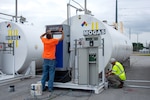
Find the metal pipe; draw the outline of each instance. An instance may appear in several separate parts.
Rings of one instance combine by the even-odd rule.
[[[86,0],[85,1],[85,14],[87,14],[87,4]]]
[[[15,76],[15,44],[13,40],[13,76]]]
[[[75,76],[74,83],[76,83],[77,85],[78,81],[78,70],[77,57],[77,42],[78,42],[76,38],[75,43]]]
[[[15,7],[16,5],[15,9],[16,8],[15,12],[16,14],[15,13],[16,23],[17,21],[17,9],[18,11],[17,4],[17,0],[16,0],[16,4]]]
[[[116,0],[116,11],[115,24],[115,29],[118,30],[118,1]]]
[[[76,11],[83,11],[83,10],[78,8],[74,6],[69,3],[67,5],[67,24],[70,25],[70,20],[69,22],[70,14],[70,6],[74,8],[75,10],[76,8]],[[78,12],[76,12],[76,13],[77,13]]]
[[[76,7],[70,4],[68,5],[78,10],[79,8]]]
[[[77,4],[84,10],[84,9],[79,3],[74,0],[71,0]]]
[[[115,21],[117,25],[118,22],[118,1],[116,0],[116,20]]]
[[[69,19],[70,15],[69,17],[70,11],[70,4],[67,4],[67,23],[69,26]]]
[[[4,14],[6,13],[0,13],[2,15],[4,15],[14,17],[14,15]]]

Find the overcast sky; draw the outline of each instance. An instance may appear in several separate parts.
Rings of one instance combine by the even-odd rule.
[[[131,40],[134,42],[141,42],[145,44],[150,42],[150,0],[118,0],[118,22],[122,21],[124,25],[125,30],[124,30],[127,34],[128,37],[129,35],[129,29],[131,33]],[[41,28],[45,29],[45,25],[52,24],[61,24],[67,17],[67,4],[70,1],[71,4],[75,6],[80,8],[81,7],[71,0],[18,0],[18,16],[23,16],[27,19],[28,23],[33,23],[33,24],[41,26]],[[102,21],[103,20],[107,20],[109,24],[111,24],[116,21],[115,20],[115,4],[116,0],[87,0],[87,9],[89,9],[96,18]],[[0,0],[0,13],[4,13],[8,14],[15,15],[15,1],[17,0]],[[86,0],[74,0],[79,3],[83,8],[84,6],[84,1]],[[75,15],[76,14],[76,10],[72,8],[71,11],[71,16]],[[0,15],[0,22],[3,18],[8,19],[12,19],[9,17],[5,17],[7,16]]]

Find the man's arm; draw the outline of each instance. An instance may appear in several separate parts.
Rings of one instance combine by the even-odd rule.
[[[58,40],[61,41],[64,39],[64,33],[62,27],[61,29],[60,27],[59,32],[62,32],[62,35],[60,39]]]
[[[43,33],[40,37],[41,38],[45,36],[46,34],[50,34],[51,32],[51,30],[49,29],[45,32],[47,33]]]
[[[62,31],[62,35],[60,39],[58,40],[61,41],[64,39],[64,33],[62,29],[61,33]]]
[[[40,38],[44,37],[47,33],[43,33],[40,37]]]

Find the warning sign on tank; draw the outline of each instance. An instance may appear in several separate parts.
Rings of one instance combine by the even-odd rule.
[[[83,34],[84,36],[91,35],[105,35],[106,34],[106,30],[104,29],[99,29],[97,30],[83,30]]]
[[[6,40],[20,40],[20,36],[6,36]]]

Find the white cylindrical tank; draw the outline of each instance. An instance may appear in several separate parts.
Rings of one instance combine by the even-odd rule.
[[[74,49],[74,41],[75,39],[84,38],[83,33],[84,30],[92,30],[105,29],[105,34],[101,34],[102,42],[104,43],[103,52],[99,58],[101,59],[100,63],[103,63],[104,67],[106,67],[110,60],[110,58],[114,57],[115,58],[119,61],[123,61],[127,59],[130,55],[132,52],[132,44],[130,40],[123,34],[117,31],[113,28],[105,23],[104,23],[97,19],[91,16],[87,15],[76,15],[78,16],[74,16],[70,18],[69,19],[70,29],[71,49]],[[67,24],[68,21],[67,20],[62,23]]]
[[[0,52],[1,60],[0,58],[1,65],[0,65],[3,72],[7,74],[12,74],[15,69],[15,72],[24,73],[27,69],[31,63],[32,61],[36,61],[37,67],[41,67],[42,61],[41,57],[42,53],[42,43],[40,40],[40,34],[42,34],[42,33],[39,29],[32,25],[28,25],[11,22],[1,22],[0,25],[0,43],[3,44],[3,51],[0,51],[1,53]],[[14,57],[13,54],[13,48],[12,44],[14,41]]]
[[[37,65],[38,65],[37,68],[41,67],[42,62],[42,58],[41,58],[43,47],[42,43],[40,39],[40,35],[43,33],[39,29],[34,26],[28,25],[24,25],[16,23],[10,22],[1,22],[0,25],[0,43],[8,43],[6,44],[7,46],[5,47],[11,47],[11,45],[8,45],[14,42],[14,57],[12,51],[0,51],[0,63],[1,63],[0,67],[4,73],[8,74],[12,74],[14,69],[13,66],[15,66],[15,71],[17,72],[24,73],[27,69],[31,62],[35,60]],[[101,38],[103,43],[104,43],[103,48],[103,50],[100,50],[101,54],[100,59],[100,63],[106,67],[109,62],[110,58],[114,57],[115,58],[119,61],[123,61],[127,59],[130,55],[132,52],[132,44],[130,40],[123,34],[117,31],[113,28],[110,26],[91,16],[87,15],[76,15],[78,16],[74,16],[69,19],[70,25],[70,46],[71,50],[74,49],[74,40],[77,39],[84,38],[83,33],[84,30],[90,30],[105,29],[105,34],[101,34]],[[67,20],[63,22],[63,24],[67,24]],[[74,59],[70,59],[73,63]],[[72,58],[74,52],[70,52],[72,53]],[[70,66],[73,67],[73,66],[74,65]]]

